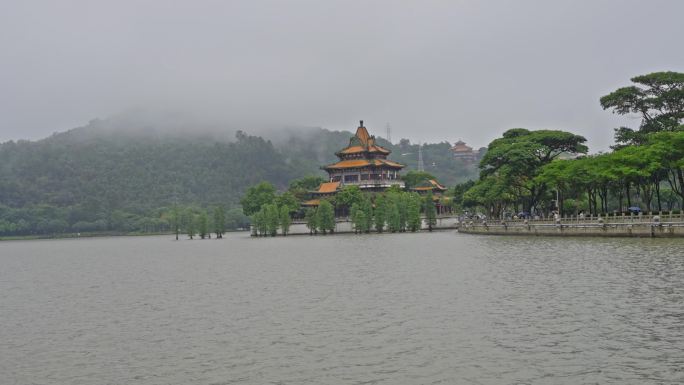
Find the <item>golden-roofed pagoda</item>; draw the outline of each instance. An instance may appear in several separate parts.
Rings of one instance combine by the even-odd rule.
[[[322,167],[329,175],[328,182],[321,184],[317,190],[312,193],[318,196],[328,196],[334,194],[346,185],[356,185],[365,191],[381,191],[395,185],[404,188],[404,183],[400,178],[399,172],[405,165],[387,159],[391,151],[377,144],[375,137],[370,135],[361,120],[354,136],[350,138],[349,145],[336,153],[340,161]],[[313,206],[315,200],[311,201]]]

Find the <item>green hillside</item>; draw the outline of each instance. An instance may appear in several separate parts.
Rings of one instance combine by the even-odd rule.
[[[0,236],[99,231],[127,232],[132,231],[166,231],[170,227],[168,213],[173,205],[185,207],[209,207],[220,204],[228,209],[229,227],[234,227],[245,221],[238,207],[239,199],[248,187],[266,179],[283,190],[292,179],[310,175],[325,175],[318,167],[335,160],[334,152],[344,146],[352,134],[321,129],[286,129],[269,134],[273,141],[239,132],[231,139],[214,134],[160,134],[153,130],[128,131],[124,133],[88,126],[53,135],[38,141],[12,141],[0,144]],[[475,165],[465,166],[450,158],[449,143],[424,145],[425,168],[449,185],[476,175]],[[393,150],[392,158],[415,169],[417,160],[417,146],[404,141],[396,147],[379,138],[379,143]]]

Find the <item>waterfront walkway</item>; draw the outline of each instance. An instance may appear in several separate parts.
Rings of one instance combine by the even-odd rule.
[[[511,235],[578,236],[642,237],[664,238],[669,237],[684,237],[684,213],[661,212],[655,213],[632,215],[623,214],[599,216],[567,216],[556,219],[549,218],[543,219],[524,219],[490,220],[469,219],[460,223],[458,232],[474,234]]]

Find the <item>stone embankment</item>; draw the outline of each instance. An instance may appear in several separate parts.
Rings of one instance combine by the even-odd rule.
[[[459,224],[459,233],[474,234],[508,235],[557,236],[592,236],[615,237],[641,237],[664,238],[684,237],[684,214],[660,213],[661,214],[637,215],[614,215],[591,217],[584,217],[574,216],[559,218],[555,220],[467,220]]]

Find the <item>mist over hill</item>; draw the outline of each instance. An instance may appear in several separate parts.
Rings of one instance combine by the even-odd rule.
[[[221,204],[228,208],[237,208],[239,200],[247,187],[265,180],[284,190],[291,180],[309,175],[326,176],[319,166],[335,161],[335,152],[346,145],[352,133],[308,127],[292,127],[275,130],[263,130],[257,135],[217,125],[172,125],[116,118],[92,121],[87,125],[35,141],[11,141],[0,144],[0,233],[25,234],[75,231],[74,224],[97,224],[96,228],[111,230],[119,228],[130,230],[141,227],[135,223],[161,220],[173,204],[203,207]],[[426,169],[447,185],[476,177],[475,165],[465,165],[453,159],[449,150],[450,143],[444,142],[422,146]],[[408,165],[408,169],[416,169],[418,146],[406,140],[395,146],[380,138],[379,143],[393,151],[391,158]],[[128,224],[122,227],[122,217]]]

